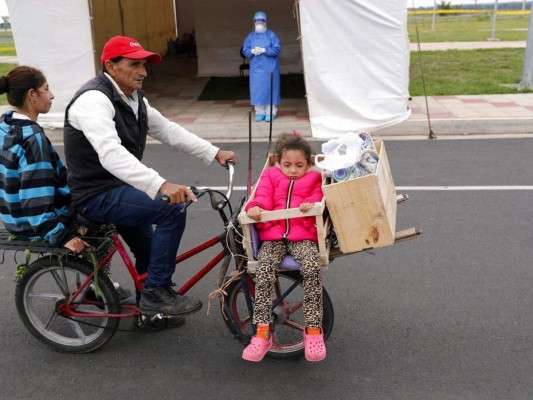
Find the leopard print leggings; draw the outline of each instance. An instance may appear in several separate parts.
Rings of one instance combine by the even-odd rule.
[[[306,326],[312,328],[321,328],[323,311],[322,286],[322,281],[319,262],[318,246],[316,242],[308,240],[296,242],[291,242],[284,240],[278,241],[264,241],[258,255],[259,265],[256,271],[255,300],[253,324],[269,324],[271,320],[272,294],[278,266],[286,254],[290,254],[301,266],[301,272],[303,276],[304,294],[304,314]]]

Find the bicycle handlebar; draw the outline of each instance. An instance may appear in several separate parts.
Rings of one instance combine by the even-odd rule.
[[[230,160],[229,159],[226,163],[227,168],[229,172],[228,190],[226,194],[226,198],[229,200],[231,198],[233,190],[234,169],[234,163]]]
[[[224,201],[228,202],[231,198],[233,190],[234,180],[234,165],[233,161],[229,160],[226,163],[226,168],[228,169],[229,177],[228,185],[228,189],[225,196],[225,199],[217,204],[212,200],[213,208],[217,209],[224,205]],[[198,187],[192,186],[188,188],[195,194],[195,196],[199,197],[208,192],[212,190],[207,187]],[[165,203],[170,203],[170,196],[166,195],[161,196],[161,201]],[[185,209],[193,202],[190,199],[186,204]]]

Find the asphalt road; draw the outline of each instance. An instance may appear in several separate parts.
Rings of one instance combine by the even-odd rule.
[[[11,252],[0,267],[0,392],[0,399],[178,399],[382,399],[533,399],[533,285],[532,251],[533,191],[502,188],[495,190],[443,190],[451,186],[533,186],[531,155],[533,151],[533,139],[494,139],[488,140],[386,141],[395,184],[411,197],[398,208],[398,229],[415,226],[424,230],[424,235],[404,243],[337,259],[324,273],[324,283],[335,306],[335,324],[328,345],[328,357],[321,363],[308,363],[304,359],[287,361],[267,359],[257,365],[241,360],[242,347],[227,331],[215,303],[208,317],[205,309],[189,318],[182,328],[155,333],[118,333],[100,351],[85,355],[67,355],[54,352],[35,340],[24,328],[17,315],[14,302],[14,264]],[[225,170],[202,163],[159,145],[148,145],[144,161],[171,180],[192,185],[224,186],[226,179]],[[182,250],[219,231],[221,226],[206,199],[191,207]],[[236,150],[240,158],[236,186],[246,185],[247,143],[227,143],[222,146]],[[207,302],[207,296],[213,288],[216,274],[212,272],[190,292]],[[264,160],[265,143],[254,146],[255,178]],[[208,258],[202,256],[175,276],[179,282]],[[114,278],[127,285],[127,277],[115,267]]]

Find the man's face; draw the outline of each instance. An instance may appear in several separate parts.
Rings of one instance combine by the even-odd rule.
[[[142,59],[134,59],[124,58],[115,63],[111,61],[106,61],[106,68],[108,72],[112,77],[126,96],[131,96],[134,91],[142,89],[142,83],[147,74],[145,67],[146,62],[146,58]]]

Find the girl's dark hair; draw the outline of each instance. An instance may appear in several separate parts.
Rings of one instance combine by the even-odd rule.
[[[7,99],[10,105],[17,107],[22,107],[27,93],[31,89],[37,90],[40,87],[46,82],[46,78],[41,71],[35,68],[27,66],[17,66],[9,71],[7,75],[0,77],[0,94],[7,93]]]
[[[311,161],[312,150],[310,144],[301,136],[295,132],[291,134],[287,133],[282,133],[278,138],[276,143],[274,152],[279,161],[283,153],[288,150],[299,150],[303,152],[308,163],[312,162]]]

